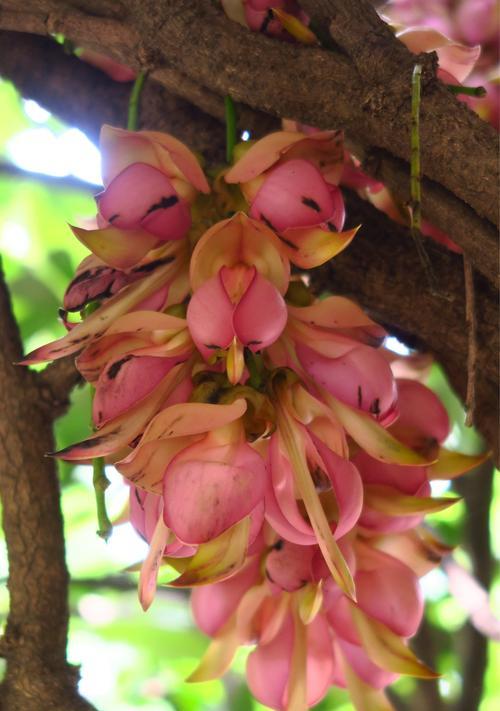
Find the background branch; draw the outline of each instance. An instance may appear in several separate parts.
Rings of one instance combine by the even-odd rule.
[[[22,355],[20,337],[11,310],[9,296],[0,270],[0,393],[0,493],[3,510],[3,525],[8,550],[10,606],[7,624],[0,651],[7,661],[6,675],[0,687],[0,708],[4,711],[39,711],[43,708],[58,711],[90,711],[93,707],[81,698],[76,691],[78,672],[66,662],[68,616],[67,591],[68,575],[65,563],[63,528],[59,497],[59,487],[55,463],[43,455],[53,449],[52,428],[54,414],[52,397],[44,397],[39,378],[33,371],[13,365]]]

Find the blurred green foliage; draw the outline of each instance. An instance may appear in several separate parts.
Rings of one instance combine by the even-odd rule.
[[[187,595],[163,588],[149,612],[144,615],[137,600],[134,574],[123,573],[124,568],[140,560],[145,548],[128,523],[117,526],[108,545],[95,535],[96,524],[90,467],[61,465],[61,472],[68,563],[72,578],[70,594],[71,624],[68,654],[71,662],[81,665],[81,692],[103,711],[130,711],[143,708],[149,711],[192,711],[216,709],[223,711],[257,711],[265,708],[252,699],[244,682],[245,659],[249,651],[241,650],[231,672],[221,681],[189,686],[183,682],[208,644],[206,638],[193,627]],[[65,333],[56,315],[67,283],[86,251],[72,235],[66,224],[94,215],[93,187],[70,188],[62,178],[56,186],[53,179],[13,176],[6,170],[0,173],[0,250],[26,352]],[[444,699],[455,700],[460,692],[459,666],[453,636],[464,626],[466,614],[449,594],[444,574],[436,570],[427,577],[424,588],[428,599],[427,619],[442,643],[436,664],[444,676],[439,687]],[[5,169],[8,163],[8,144],[14,135],[36,126],[23,109],[23,102],[9,83],[0,81],[0,103],[3,112],[0,127],[0,163]],[[90,417],[90,394],[84,386],[73,393],[71,409],[56,424],[57,445],[64,446],[87,435]],[[477,436],[458,424],[463,418],[461,404],[451,392],[440,369],[435,366],[429,383],[440,395],[454,420],[453,446],[473,454],[483,446]],[[463,532],[465,506],[460,504],[432,517],[432,524],[447,543],[458,544]],[[496,711],[500,706],[500,682],[494,668],[500,668],[500,651],[492,645],[481,711]],[[125,505],[127,490],[111,467],[107,469],[112,482],[108,495],[110,514],[118,518]],[[335,689],[316,708],[322,711],[353,711],[345,692]],[[402,678],[395,686],[395,693],[407,701],[415,691],[416,681]],[[0,619],[5,620],[9,602],[6,586],[0,586]],[[0,548],[0,577],[5,581],[8,569],[3,539]],[[50,116],[45,123],[56,135],[66,127]],[[500,496],[498,480],[491,512],[498,519]],[[500,555],[500,538],[497,530],[492,543],[496,556]],[[500,603],[500,583],[497,577],[491,594]]]

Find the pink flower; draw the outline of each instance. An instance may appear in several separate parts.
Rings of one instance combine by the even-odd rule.
[[[250,216],[262,221],[279,235],[288,258],[300,267],[309,268],[323,263],[342,250],[350,242],[356,231],[341,232],[345,216],[344,203],[338,184],[342,171],[343,157],[342,136],[340,132],[318,132],[307,135],[291,131],[283,131],[268,135],[251,146],[227,173],[225,178],[228,183],[239,183],[250,206]]]
[[[203,543],[215,539],[236,523],[248,516],[253,516],[262,523],[264,494],[267,477],[265,463],[259,454],[246,442],[244,428],[240,418],[245,410],[245,400],[238,400],[230,405],[216,405],[200,403],[181,403],[165,409],[152,419],[137,447],[117,465],[120,472],[137,486],[163,495],[163,516],[165,524],[183,542],[190,545]]]
[[[240,381],[244,372],[243,347],[255,352],[267,347],[279,337],[286,323],[287,311],[283,296],[288,286],[290,266],[288,260],[282,255],[279,239],[267,228],[239,213],[231,219],[218,223],[208,230],[197,245],[192,256],[190,274],[193,293],[187,312],[187,321],[193,339],[204,358],[209,361],[220,352],[227,351],[227,370],[230,381],[235,384]]]
[[[101,132],[102,170],[105,190],[96,196],[99,212],[97,218],[99,229],[89,230],[73,227],[73,232],[86,246],[111,267],[126,269],[138,263],[143,256],[160,242],[180,239],[185,236],[191,226],[190,206],[199,192],[209,193],[209,187],[198,161],[185,145],[170,135],[150,131],[132,132],[104,125]]]

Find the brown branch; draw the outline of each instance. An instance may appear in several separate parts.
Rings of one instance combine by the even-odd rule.
[[[362,230],[348,250],[334,260],[333,266],[314,276],[324,288],[333,288],[353,296],[389,327],[412,342],[432,351],[443,364],[459,394],[465,398],[467,347],[461,258],[428,242],[438,281],[451,296],[451,303],[437,302],[421,285],[422,279],[408,231],[392,221],[355,195],[348,194],[347,210],[352,224],[363,224]],[[115,83],[103,74],[73,57],[67,56],[51,40],[20,34],[11,51],[1,51],[8,44],[0,41],[0,70],[13,79],[25,95],[35,99],[52,111],[96,137],[103,120],[123,126],[130,86]],[[150,82],[146,87],[141,110],[143,126],[172,132],[203,152],[210,143],[210,155],[220,159],[224,149],[224,131],[220,124],[180,99],[170,95],[156,83]],[[497,300],[496,293],[482,276],[478,275],[476,289],[478,293],[478,427],[492,444],[496,440],[496,392]],[[492,267],[494,262],[491,253],[483,256]],[[37,72],[37,67],[43,67],[43,82]],[[168,110],[161,110],[163,100]],[[66,100],[70,92],[73,101]],[[33,57],[34,65],[27,61]]]
[[[491,549],[490,534],[490,505],[492,501],[494,468],[491,461],[487,461],[469,476],[457,481],[455,485],[459,493],[464,497],[467,509],[464,539],[466,548],[471,558],[473,575],[488,591],[492,582],[494,561]],[[463,682],[461,695],[455,706],[455,711],[468,711],[479,707],[482,695],[485,673],[488,660],[488,640],[468,622],[455,639],[461,656]]]
[[[78,672],[66,662],[68,616],[67,595],[68,573],[65,565],[63,527],[59,498],[59,486],[54,462],[43,455],[53,449],[51,399],[43,400],[36,373],[13,365],[22,353],[19,335],[12,314],[8,293],[0,271],[0,331],[2,335],[0,351],[0,491],[3,509],[3,524],[8,551],[9,573],[10,610],[1,649],[7,663],[6,675],[0,687],[1,711],[39,711],[44,708],[60,711],[90,711],[93,707],[81,698],[76,691]]]
[[[467,362],[467,386],[465,399],[466,415],[465,424],[470,427],[474,423],[475,405],[475,387],[477,368],[477,332],[476,317],[475,296],[474,275],[472,267],[467,259],[464,259],[465,311],[468,339]]]
[[[95,26],[98,18],[84,13],[85,1],[79,3],[80,10],[49,0],[28,0],[23,6],[23,12],[38,12],[52,31],[60,31],[77,42],[105,52],[134,67],[158,67],[155,76],[161,81],[170,73],[170,87],[175,89],[176,77],[184,77],[188,82],[178,82],[178,91],[191,94],[190,83],[193,87],[193,101],[205,97],[205,108],[220,115],[216,97],[229,93],[236,99],[255,108],[322,127],[342,127],[367,156],[381,150],[407,161],[409,157],[410,77],[415,59],[376,16],[361,24],[359,30],[373,51],[368,61],[366,51],[357,58],[350,54],[359,48],[356,38],[360,13],[364,19],[365,3],[310,3],[336,12],[340,30],[335,34],[336,44],[343,44],[343,52],[301,47],[279,42],[249,32],[226,19],[217,7],[202,0],[168,0],[160,6],[154,2],[131,1],[122,21],[106,20],[105,29]],[[424,172],[431,180],[438,181],[456,209],[448,211],[448,229],[459,243],[464,231],[453,227],[460,222],[456,215],[464,211],[464,201],[473,207],[479,216],[497,220],[497,139],[493,130],[454,98],[432,74],[432,58],[428,55],[424,60],[428,70],[424,78],[422,109],[422,156]],[[487,260],[475,247],[476,242],[491,243],[491,225],[476,219],[475,241],[463,246],[476,269],[495,280],[491,256]],[[372,79],[373,56],[387,56],[383,63],[379,83]],[[23,29],[22,13],[18,11],[18,29]],[[432,181],[426,190],[433,191]]]

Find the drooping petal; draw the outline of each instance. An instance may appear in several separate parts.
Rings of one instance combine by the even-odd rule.
[[[445,509],[460,501],[460,497],[425,497],[401,494],[398,490],[387,486],[371,484],[365,486],[365,505],[369,508],[384,514],[395,516],[412,516],[416,514],[426,514],[440,511]]]
[[[228,348],[234,336],[232,320],[234,308],[221,281],[220,274],[217,274],[201,286],[193,295],[189,304],[186,317],[191,335],[198,348],[205,360],[209,360],[216,350]]]
[[[259,351],[268,346],[278,339],[286,325],[287,317],[287,309],[283,298],[275,287],[256,271],[254,278],[234,311],[233,318],[234,331],[241,342],[253,351]]]
[[[249,514],[263,498],[266,484],[266,471],[264,463],[260,455],[244,442],[238,445],[224,445],[207,449],[205,442],[195,444],[181,453],[169,466],[165,474],[163,486],[164,506],[164,517],[168,526],[186,543],[203,543],[216,537]]]
[[[155,595],[158,572],[167,540],[169,532],[163,521],[163,518],[160,516],[153,534],[148,554],[141,568],[139,583],[139,599],[144,612],[148,609],[153,601]]]
[[[157,244],[158,240],[154,235],[149,234],[144,230],[140,228],[128,230],[123,230],[115,226],[111,226],[96,230],[87,230],[74,226],[70,226],[77,239],[83,244],[106,264],[117,269],[127,269],[138,264],[143,257]]]
[[[326,182],[317,168],[306,160],[297,159],[288,161],[270,170],[251,204],[250,216],[256,219],[261,219],[275,230],[282,231],[288,228],[312,226],[327,221],[334,211],[334,204]]]
[[[438,455],[438,460],[428,468],[428,478],[431,480],[447,479],[452,479],[465,473],[478,466],[488,458],[489,452],[487,451],[479,455],[471,456],[441,448]]]
[[[344,640],[339,640],[338,644],[342,654],[359,679],[374,690],[383,688],[397,679],[398,674],[384,669],[372,662],[363,647],[348,642]],[[365,711],[374,711],[373,707],[368,707]]]

